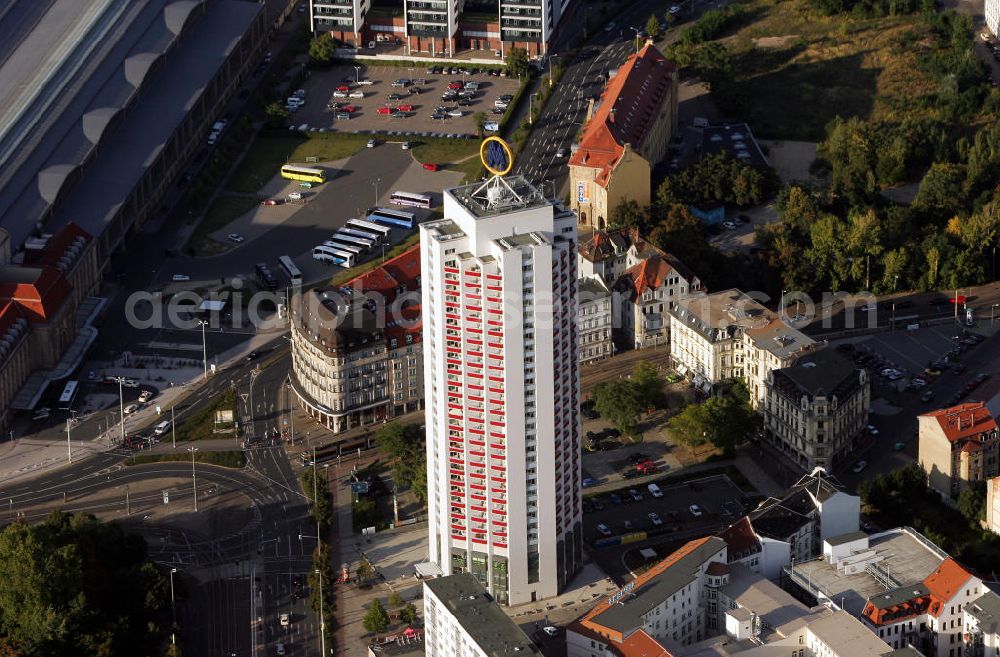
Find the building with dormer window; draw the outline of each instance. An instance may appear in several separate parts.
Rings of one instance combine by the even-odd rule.
[[[919,463],[927,475],[930,487],[946,497],[957,497],[963,488],[971,481],[984,481],[1000,474],[1000,434],[995,420],[983,402],[970,402],[924,414],[918,417],[919,441]]]

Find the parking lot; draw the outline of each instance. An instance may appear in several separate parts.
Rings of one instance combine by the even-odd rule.
[[[911,330],[901,330],[869,336],[860,340],[843,342],[833,347],[854,357],[857,362],[870,370],[873,384],[873,398],[905,392],[920,396],[925,403],[953,403],[965,398],[976,386],[956,391],[951,399],[937,399],[936,384],[939,380],[959,377],[973,381],[977,373],[975,363],[981,360],[977,352],[983,336],[972,327],[958,326],[951,323]]]
[[[315,72],[305,84],[306,104],[293,113],[289,121],[293,125],[307,124],[311,128],[350,132],[392,132],[411,135],[425,133],[477,136],[479,132],[474,115],[478,112],[486,113],[487,121],[499,120],[501,115],[492,113],[495,101],[502,95],[516,95],[519,81],[488,74],[480,69],[470,68],[470,74],[452,73],[427,73],[428,69],[385,66],[361,66],[357,72],[354,66],[338,66],[327,71]],[[473,82],[479,83],[479,89],[460,106],[457,98],[449,101],[441,100],[451,82]],[[430,118],[439,107],[463,114],[438,120]],[[331,102],[351,106],[350,119],[336,117],[345,115],[332,107]],[[393,81],[407,79],[413,82],[406,86],[393,86]],[[369,81],[373,84],[358,85],[356,80]],[[348,87],[345,91],[337,91],[337,87]]]
[[[612,578],[619,580],[629,571],[622,558],[628,553],[653,546],[661,558],[668,553],[657,546],[715,533],[744,515],[753,503],[726,475],[715,475],[670,486],[661,486],[662,497],[657,498],[650,494],[646,485],[636,485],[634,489],[642,499],[637,500],[630,498],[627,493],[617,495],[621,499],[616,503],[610,494],[588,497],[584,514],[584,534],[591,558]],[[594,548],[594,542],[606,537],[597,529],[599,524],[605,525],[614,536],[629,536],[620,544]],[[658,514],[662,524],[657,525],[648,517],[650,513]],[[701,515],[695,516],[689,508],[696,504]]]

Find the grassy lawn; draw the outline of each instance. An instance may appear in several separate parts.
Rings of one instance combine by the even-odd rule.
[[[199,463],[204,463],[232,468],[243,468],[246,464],[246,459],[244,453],[238,450],[228,450],[224,451],[200,451],[194,452],[194,460]],[[185,451],[181,453],[149,454],[135,456],[124,461],[125,465],[137,465],[162,462],[190,461],[190,455]]]
[[[911,100],[934,91],[932,79],[917,66],[920,36],[927,31],[918,14],[871,19],[825,16],[812,9],[807,0],[751,0],[745,21],[735,32],[721,40],[731,53],[735,81],[724,85],[714,94],[725,109],[750,123],[757,137],[817,141],[824,137],[824,127],[834,116],[899,119],[901,111],[911,116],[923,111]]]
[[[258,136],[244,158],[236,168],[227,185],[227,190],[236,192],[255,193],[268,181],[277,174],[282,165],[289,162],[304,164],[308,158],[315,157],[322,161],[338,160],[349,157],[364,148],[369,136],[345,133],[310,133],[309,138],[301,135],[275,137],[271,136]]]
[[[234,220],[257,206],[259,202],[253,197],[222,195],[215,199],[206,212],[204,217],[191,236],[188,244],[199,249],[199,244],[206,240],[211,233],[223,228]]]
[[[411,151],[413,155],[419,162],[424,163],[428,162],[442,164],[453,163],[478,153],[480,145],[479,141],[475,140],[455,139],[451,140],[445,139],[417,138],[411,141]],[[478,156],[474,158],[478,164]]]
[[[236,415],[236,399],[233,391],[229,390],[214,399],[210,404],[177,426],[176,430],[178,442],[200,440],[221,437],[232,436],[232,433],[218,434],[214,433],[215,426],[215,410],[232,410]],[[232,427],[219,427],[223,429]]]

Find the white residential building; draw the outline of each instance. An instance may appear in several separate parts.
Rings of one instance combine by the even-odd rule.
[[[987,591],[984,595],[963,607],[963,626],[965,630],[963,637],[966,647],[970,650],[962,657],[994,657],[1000,654],[1000,596],[991,591]]]
[[[989,31],[996,37],[1000,36],[1000,0],[985,0],[984,11],[984,16],[986,25]]]
[[[499,606],[477,579],[467,573],[436,578],[425,581],[423,589],[424,605],[424,646],[426,657],[540,657],[541,653],[533,642]]]
[[[582,565],[579,387],[576,317],[577,301],[576,216],[550,202],[521,176],[511,177],[444,190],[444,219],[421,224],[422,297],[429,518],[429,558],[446,574],[470,572],[503,604],[517,604],[556,596]]]
[[[739,290],[732,289],[716,293],[691,296],[681,300],[670,311],[671,357],[678,371],[693,378],[695,384],[708,392],[713,384],[730,378],[742,380],[749,390],[752,404],[755,408],[764,402],[769,372],[773,370],[789,367],[801,356],[823,346],[781,320],[778,315]]]
[[[578,346],[579,360],[581,364],[607,358],[613,355],[614,351],[612,336],[612,294],[599,276],[581,277],[578,283],[579,289],[578,330]]]

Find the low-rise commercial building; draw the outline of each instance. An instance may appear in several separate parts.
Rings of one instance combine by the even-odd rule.
[[[865,432],[870,404],[870,384],[866,370],[833,350],[824,349],[800,359],[790,367],[770,371],[767,376],[765,402],[762,407],[766,437],[770,443],[808,471],[816,467],[836,468],[856,446]]]
[[[695,385],[709,392],[713,385],[727,379],[738,379],[746,384],[753,408],[758,408],[764,403],[769,375],[774,370],[790,367],[803,355],[811,354],[824,346],[781,320],[778,315],[736,288],[716,293],[693,295],[678,301],[669,311],[671,361],[680,373],[693,379]]]
[[[611,76],[600,99],[589,110],[579,147],[569,160],[570,194],[570,208],[578,212],[580,225],[604,230],[615,208],[627,201],[633,201],[644,207],[651,202],[651,173],[654,166],[664,158],[668,145],[677,133],[677,67],[652,45],[648,44],[631,56]]]
[[[313,289],[291,299],[292,387],[304,408],[330,429],[339,432],[362,425],[375,423],[423,408],[423,367],[421,347],[422,326],[421,321],[419,247],[413,248],[352,280],[337,290]]]
[[[540,657],[541,653],[533,642],[503,610],[482,585],[472,574],[466,573],[434,578],[424,582],[424,636],[426,657]]]
[[[930,487],[946,497],[956,497],[970,482],[987,480],[1000,474],[1000,434],[995,420],[983,402],[970,402],[920,415],[918,419],[919,441],[919,463],[927,475]]]

